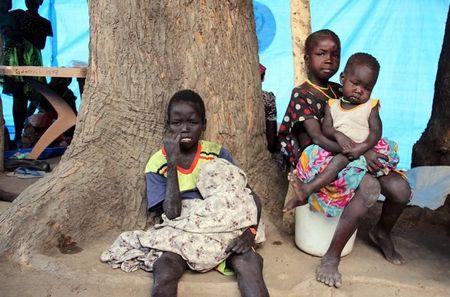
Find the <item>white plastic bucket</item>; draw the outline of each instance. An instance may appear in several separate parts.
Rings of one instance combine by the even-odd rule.
[[[324,255],[328,249],[340,217],[327,217],[322,214],[311,210],[309,204],[308,204],[295,208],[295,242],[299,249],[309,254],[320,257]],[[352,251],[357,231],[357,229],[347,243],[342,251],[341,256],[344,256],[348,254]]]

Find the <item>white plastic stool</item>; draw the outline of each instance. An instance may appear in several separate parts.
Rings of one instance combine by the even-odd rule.
[[[330,244],[340,216],[336,217],[327,217],[320,213],[311,210],[309,204],[300,206],[295,209],[295,242],[299,249],[309,254],[321,257],[326,253]],[[348,254],[352,251],[357,231],[357,229],[347,243],[342,251],[341,256],[344,256]]]

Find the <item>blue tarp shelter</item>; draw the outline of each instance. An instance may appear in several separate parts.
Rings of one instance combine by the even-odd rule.
[[[349,0],[310,0],[312,31],[328,27],[340,36],[342,44],[341,70],[349,56],[353,53],[363,51],[374,55],[381,63],[381,74],[372,96],[381,100],[381,113],[384,129],[384,135],[398,142],[400,147],[401,168],[409,168],[412,146],[419,137],[426,125],[430,116],[434,91],[434,84],[450,0],[369,0],[365,1]],[[282,118],[290,97],[290,92],[294,86],[293,77],[294,73],[290,24],[290,0],[254,0],[255,17],[259,46],[260,61],[268,68],[263,88],[274,92],[277,98],[278,122]],[[71,66],[73,61],[88,61],[89,26],[87,1],[73,0],[45,0],[39,12],[52,22],[54,37],[48,39],[46,48],[43,52],[45,66]],[[13,101],[10,97],[2,95],[7,125],[12,126],[11,106]],[[13,0],[13,8],[25,8],[24,0]],[[78,89],[75,81],[71,87],[76,93]]]

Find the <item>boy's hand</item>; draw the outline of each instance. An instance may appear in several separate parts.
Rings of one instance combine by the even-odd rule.
[[[164,147],[165,148],[167,161],[170,162],[175,163],[173,164],[178,165],[178,160],[180,156],[180,141],[181,135],[168,132],[163,141]]]
[[[346,155],[347,155],[348,151],[350,151],[355,144],[351,139],[341,132],[337,131],[336,130],[335,137],[335,138],[338,143],[342,149],[342,153]]]
[[[240,254],[242,254],[248,251],[254,245],[255,239],[255,235],[251,232],[249,228],[247,228],[242,235],[232,240],[228,247],[227,246],[226,252],[230,252]]]

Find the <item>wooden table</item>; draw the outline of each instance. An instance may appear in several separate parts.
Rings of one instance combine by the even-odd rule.
[[[87,73],[87,67],[82,67],[78,68],[74,67],[49,67],[27,66],[0,66],[0,75],[15,76],[21,76],[44,77],[68,77],[85,78]]]
[[[0,66],[0,75],[13,76],[22,76],[27,83],[34,88],[45,97],[56,111],[57,113],[57,118],[41,137],[35,145],[32,151],[29,153],[28,158],[36,160],[43,151],[55,140],[66,131],[75,125],[76,121],[76,116],[68,104],[63,99],[47,86],[38,82],[30,77],[77,77],[80,89],[80,94],[82,93],[84,84],[84,79],[87,73],[87,67],[81,67],[80,68],[72,67],[63,68],[57,67],[18,66]]]

